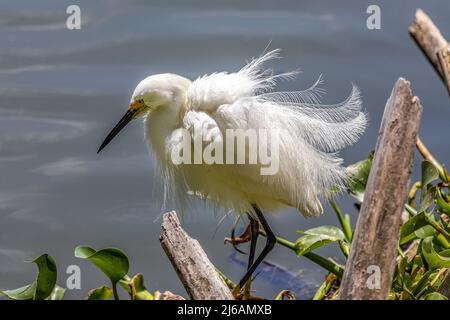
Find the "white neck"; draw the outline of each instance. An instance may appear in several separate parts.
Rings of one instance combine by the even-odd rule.
[[[181,120],[185,111],[185,103],[180,101],[174,101],[172,105],[163,107],[147,116],[146,117],[144,122],[146,139],[149,143],[149,147],[153,150],[158,158],[164,159],[166,151],[165,146],[166,140],[174,130],[182,125]]]

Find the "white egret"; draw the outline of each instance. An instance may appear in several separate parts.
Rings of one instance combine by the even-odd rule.
[[[193,81],[175,74],[158,74],[147,77],[138,84],[132,95],[128,111],[108,135],[99,148],[98,153],[133,119],[144,118],[145,137],[158,162],[165,187],[165,199],[185,203],[189,196],[194,194],[210,201],[217,207],[240,214],[248,214],[252,233],[248,270],[238,285],[242,287],[275,244],[275,237],[264,217],[263,212],[271,212],[288,207],[297,208],[305,217],[316,217],[324,212],[319,198],[327,195],[334,186],[344,187],[349,179],[341,160],[337,155],[337,151],[356,142],[366,128],[366,115],[361,110],[360,92],[354,85],[350,95],[343,103],[327,106],[321,105],[319,100],[324,91],[320,88],[321,78],[308,90],[293,92],[273,92],[277,81],[294,76],[295,72],[276,74],[262,65],[267,61],[278,57],[279,50],[273,50],[251,61],[236,73],[220,72],[200,77]],[[278,146],[279,165],[275,173],[268,175],[261,174],[262,164],[259,160],[255,163],[210,163],[202,162],[180,163],[173,161],[173,155],[178,153],[187,136],[194,141],[188,148],[198,155],[198,147],[194,146],[195,139],[201,139],[203,147],[214,140],[220,147],[214,152],[235,153],[235,147],[225,144],[226,131],[230,129],[279,131]],[[260,223],[267,236],[266,246],[254,262],[254,253]],[[248,161],[253,146],[246,146],[244,159]],[[265,148],[270,149],[272,144],[266,143]]]

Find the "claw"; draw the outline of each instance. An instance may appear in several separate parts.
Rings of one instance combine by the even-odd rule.
[[[249,224],[241,235],[237,236],[235,236],[234,232],[234,228],[232,231],[231,237],[228,237],[224,238],[225,243],[229,242],[233,244],[237,244],[246,243],[250,241],[251,239],[251,228]]]
[[[236,300],[264,300],[264,298],[252,295],[251,294],[251,284],[254,280],[259,274],[259,273],[255,275],[255,276],[248,280],[242,288],[239,284],[239,283],[235,285],[232,291],[232,294]]]
[[[242,293],[240,288],[239,285],[236,285],[233,290],[232,293],[232,294],[236,300],[265,300],[264,298],[250,294],[250,292],[246,292]],[[249,281],[250,283],[250,280]]]
[[[231,233],[231,237],[225,237],[224,239],[224,243],[231,243],[234,249],[239,252],[243,254],[247,254],[236,246],[240,244],[249,242],[251,239],[251,228],[250,223],[246,228],[244,232],[240,235],[236,237],[235,234],[235,228],[233,228]]]
[[[236,285],[234,289],[232,290],[232,294],[236,300],[242,300],[243,296],[243,294],[241,293],[239,285]]]

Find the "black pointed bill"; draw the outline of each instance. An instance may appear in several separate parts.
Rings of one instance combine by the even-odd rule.
[[[98,153],[102,151],[113,139],[133,118],[134,114],[138,111],[135,109],[129,109],[125,114],[107,136],[103,142],[100,146],[97,152]]]

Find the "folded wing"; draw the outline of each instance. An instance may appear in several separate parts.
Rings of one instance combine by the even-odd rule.
[[[184,127],[190,130],[191,137],[195,139],[194,124],[203,124],[203,133],[208,132],[211,141],[215,137],[225,142],[226,129],[255,130],[268,130],[270,135],[277,131],[279,146],[278,152],[279,166],[278,170],[274,175],[264,176],[259,173],[260,166],[243,165],[239,166],[215,165],[211,166],[208,172],[209,177],[224,181],[223,185],[228,185],[228,190],[214,190],[216,183],[206,187],[201,180],[189,187],[191,191],[200,191],[204,196],[222,198],[227,194],[230,201],[229,209],[241,211],[246,208],[238,208],[243,196],[249,201],[265,203],[270,207],[270,202],[296,207],[306,216],[319,216],[323,210],[318,197],[329,194],[330,190],[337,186],[344,187],[349,179],[341,160],[337,155],[337,151],[356,142],[364,131],[367,123],[367,117],[362,110],[361,95],[357,87],[353,86],[349,97],[344,101],[335,105],[324,105],[320,103],[321,97],[325,92],[321,87],[322,81],[321,77],[308,90],[289,92],[270,92],[274,87],[278,79],[292,77],[295,73],[274,74],[272,70],[262,68],[265,61],[278,57],[279,50],[275,50],[253,60],[236,73],[221,72],[201,77],[192,83],[187,94],[187,112],[184,122]],[[195,181],[194,177],[202,179],[205,175],[189,167],[182,173],[185,181]]]

